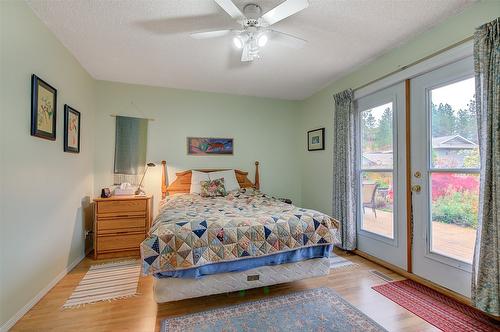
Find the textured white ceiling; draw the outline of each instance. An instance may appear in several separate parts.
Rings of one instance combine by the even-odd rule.
[[[207,40],[197,40],[190,38],[189,33],[195,31],[238,27],[226,13],[212,0],[28,0],[29,5],[95,79],[195,90],[299,100],[307,97],[324,87],[327,83],[339,78],[360,65],[386,52],[391,48],[462,10],[476,0],[309,0],[310,5],[307,9],[276,24],[275,29],[301,37],[309,42],[304,49],[290,49],[271,40],[261,52],[262,59],[249,63],[240,63],[240,51],[233,48],[230,37]],[[283,0],[234,0],[241,9],[246,3],[259,3],[265,13]]]

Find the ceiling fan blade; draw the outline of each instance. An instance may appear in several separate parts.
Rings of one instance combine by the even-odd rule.
[[[238,7],[230,0],[214,0],[220,7],[230,15],[233,19],[240,20],[245,18],[245,17]]]
[[[250,55],[250,48],[248,44],[245,44],[242,51],[241,61],[244,62],[254,61],[254,57]]]
[[[282,3],[262,16],[262,20],[268,25],[271,25],[292,15],[310,6],[308,0],[287,0]]]
[[[227,29],[229,30],[223,30],[209,31],[203,32],[191,33],[190,36],[195,39],[203,39],[214,38],[224,36],[229,34],[233,32],[235,30],[231,30]]]
[[[304,47],[307,43],[307,41],[301,38],[285,33],[274,30],[267,30],[271,33],[271,37],[275,40],[278,41],[287,46],[292,48],[299,49]]]

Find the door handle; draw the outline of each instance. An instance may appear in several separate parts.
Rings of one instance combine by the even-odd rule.
[[[412,191],[418,193],[421,191],[421,186],[419,185],[413,185],[411,188]]]

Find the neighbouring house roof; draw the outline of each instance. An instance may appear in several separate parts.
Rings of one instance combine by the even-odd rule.
[[[393,167],[393,151],[389,150],[387,151],[381,151],[366,153],[362,154],[362,167],[374,169],[384,169]],[[434,137],[432,141],[434,149],[474,149],[478,147],[478,145],[472,141],[469,140],[460,135],[452,135],[448,136]]]
[[[478,145],[472,141],[467,139],[460,135],[451,135],[449,136],[433,137],[432,141],[432,145],[433,149],[475,149]]]

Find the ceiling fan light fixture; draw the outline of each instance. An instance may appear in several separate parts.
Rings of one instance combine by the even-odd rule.
[[[259,47],[263,47],[267,44],[268,40],[268,36],[265,34],[261,34],[258,38],[257,43]]]
[[[305,9],[309,6],[309,0],[280,0],[280,4],[262,15],[262,8],[258,5],[254,3],[247,3],[241,11],[235,4],[235,0],[213,0],[232,18],[242,27],[239,29],[229,29],[191,33],[191,37],[197,39],[204,39],[221,37],[228,35],[232,35],[232,42],[235,48],[241,51],[241,61],[244,62],[252,61],[259,58],[261,49],[266,46],[270,39],[280,39],[285,42],[286,46],[294,48],[300,48],[304,46],[307,41],[301,38],[271,29],[270,26],[287,18]]]
[[[241,37],[240,36],[237,36],[233,37],[233,42],[234,46],[238,49],[242,49],[244,45],[244,43]]]

